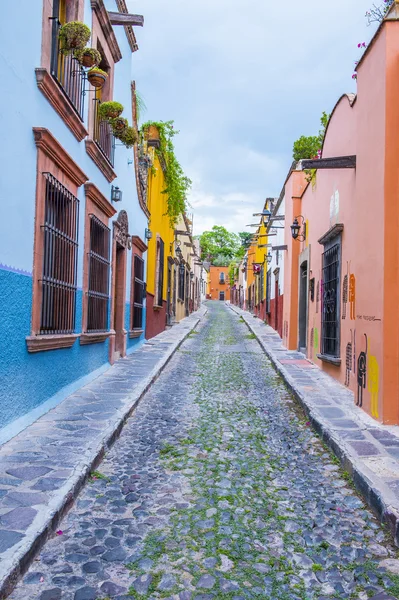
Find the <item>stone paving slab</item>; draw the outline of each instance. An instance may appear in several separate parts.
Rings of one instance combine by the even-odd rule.
[[[399,546],[399,427],[382,425],[373,419],[355,404],[353,393],[312,363],[303,354],[285,349],[279,335],[269,326],[251,314],[233,305],[229,305],[231,310],[241,317],[255,336],[265,352],[305,410],[312,425],[340,460],[343,467],[353,478],[356,487],[382,522],[388,525],[394,537],[395,543]]]
[[[195,328],[208,310],[202,306],[199,311],[144,344],[139,350],[119,361],[94,381],[80,389],[0,448],[0,598],[4,598],[26,568],[71,505],[90,474],[119,435],[127,419],[151,385],[157,378],[181,344]]]

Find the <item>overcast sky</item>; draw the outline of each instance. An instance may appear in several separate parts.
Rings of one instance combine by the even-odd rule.
[[[145,120],[174,120],[180,135],[175,138],[178,157],[193,186],[189,199],[194,213],[194,228],[196,235],[218,223],[235,232],[244,230],[253,213],[262,209],[265,198],[278,196],[291,163],[293,142],[301,135],[317,135],[322,110],[331,111],[342,92],[356,92],[356,83],[352,79],[354,63],[360,56],[357,43],[370,40],[372,33],[363,17],[372,0],[335,0],[329,3],[312,0],[297,1],[239,0],[128,0],[130,12],[145,15],[145,28],[135,28],[140,50],[133,56],[133,77],[147,105]]]

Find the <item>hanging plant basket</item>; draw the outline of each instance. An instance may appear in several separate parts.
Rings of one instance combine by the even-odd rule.
[[[99,107],[99,114],[102,120],[109,120],[118,118],[122,113],[124,109],[123,105],[117,102],[113,101],[108,101],[100,104]]]
[[[134,146],[138,140],[138,134],[137,130],[133,127],[128,126],[123,133],[119,138],[122,143],[128,148],[130,148]]]
[[[62,26],[59,33],[59,36],[61,44],[61,52],[65,54],[69,54],[75,50],[83,49],[86,45],[90,38],[91,32],[88,26],[81,22],[75,21],[71,21]]]
[[[127,119],[120,117],[109,120],[114,134],[119,140],[123,136],[129,126]]]
[[[100,53],[97,49],[93,48],[82,48],[84,49],[74,50],[74,57],[80,62],[83,67],[87,68],[91,68],[96,67],[101,63],[102,57]]]
[[[107,80],[108,74],[104,71],[98,68],[93,68],[88,71],[88,72],[87,76],[90,83],[93,87],[98,88],[102,88]]]

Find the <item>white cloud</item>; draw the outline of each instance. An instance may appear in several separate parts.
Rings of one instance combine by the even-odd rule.
[[[267,196],[278,196],[291,163],[292,143],[302,134],[317,134],[322,110],[330,111],[342,92],[355,91],[355,84],[351,78],[354,61],[358,58],[357,43],[371,36],[363,16],[371,0],[337,0],[329,4],[321,4],[315,0],[275,2],[250,0],[128,0],[131,12],[144,14],[145,28],[136,30],[140,50],[133,56],[133,77],[149,108],[145,118],[157,120],[174,119],[181,134],[176,137],[177,152],[184,169],[194,182],[190,200],[195,212],[195,232],[218,223],[238,232],[251,220],[251,213],[260,211]]]

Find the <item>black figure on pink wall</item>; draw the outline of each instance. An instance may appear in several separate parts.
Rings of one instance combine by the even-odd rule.
[[[364,334],[366,346],[366,349],[360,353],[358,358],[357,365],[358,372],[357,376],[358,386],[357,400],[356,405],[362,408],[363,398],[363,391],[366,387],[367,358],[368,339],[366,334]]]
[[[348,290],[349,268],[349,264],[347,260],[347,273],[344,277],[343,282],[342,303],[342,320],[346,319],[346,314],[348,298]]]
[[[350,330],[351,334],[351,341],[347,344],[346,351],[346,375],[345,384],[348,388],[350,381],[350,373],[352,370],[352,358],[353,340],[353,336],[352,329]]]

